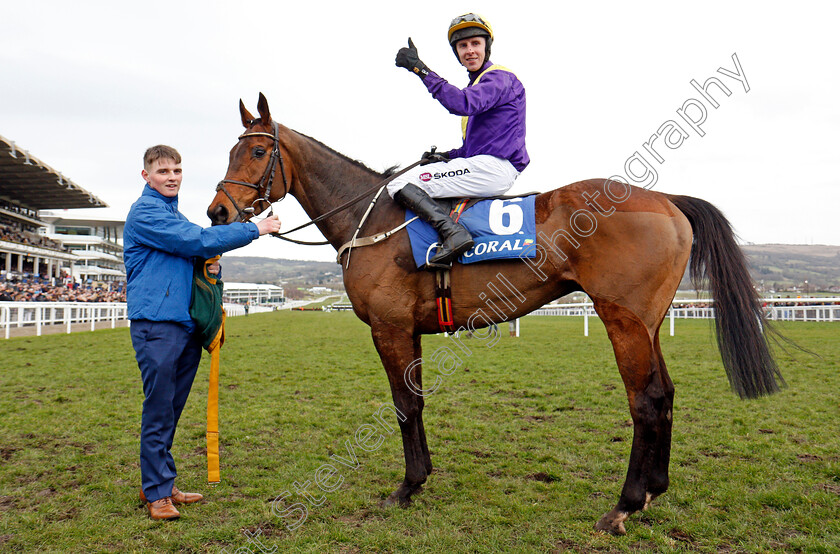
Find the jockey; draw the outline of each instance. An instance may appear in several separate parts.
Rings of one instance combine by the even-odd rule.
[[[396,65],[417,74],[432,96],[450,112],[462,118],[463,145],[447,152],[425,152],[421,164],[392,181],[387,187],[389,194],[401,205],[411,210],[434,227],[441,238],[441,246],[425,267],[431,269],[446,268],[474,244],[470,232],[453,220],[432,198],[488,197],[505,194],[530,161],[525,146],[525,122],[526,100],[524,87],[511,71],[490,61],[490,51],[493,40],[493,31],[487,21],[472,13],[453,18],[448,31],[449,42],[458,60],[468,70],[469,84],[464,90],[452,85],[432,71],[420,59],[412,40],[396,54]]]

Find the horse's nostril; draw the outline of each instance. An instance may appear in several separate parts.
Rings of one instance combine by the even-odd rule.
[[[212,225],[218,225],[226,223],[228,213],[226,208],[222,205],[219,205],[214,208],[208,209],[207,213],[208,217],[211,221]]]

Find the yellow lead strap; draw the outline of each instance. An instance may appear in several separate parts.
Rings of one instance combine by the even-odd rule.
[[[209,379],[207,410],[207,426],[206,437],[207,447],[208,483],[220,483],[219,428],[218,418],[219,404],[219,381],[220,359],[220,349],[224,339],[224,323],[225,315],[223,311],[221,328],[209,349],[211,356],[211,365]]]
[[[219,424],[218,420],[219,398],[220,349],[224,342],[224,326],[226,316],[223,303],[223,282],[208,273],[208,267],[219,261],[219,256],[204,260],[198,260],[194,263],[192,286],[192,298],[189,310],[190,315],[196,327],[196,336],[203,346],[211,355],[211,364],[208,387],[206,442],[207,446],[208,483],[220,483],[219,452]]]
[[[220,349],[217,347],[211,351],[211,366],[209,382],[207,409],[207,430],[206,435],[207,447],[208,483],[220,483],[219,448],[218,415],[218,397]]]

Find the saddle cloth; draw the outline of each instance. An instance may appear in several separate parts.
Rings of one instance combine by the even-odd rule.
[[[465,200],[458,201],[450,212],[453,218],[467,228],[475,240],[475,245],[459,257],[458,261],[463,264],[467,264],[490,260],[517,258],[534,258],[537,250],[532,247],[536,239],[535,211],[534,207],[536,194],[527,196],[483,199],[474,202]],[[427,258],[433,256],[437,249],[439,238],[437,232],[427,223],[418,219],[407,226],[414,259],[418,268],[425,266]],[[406,209],[406,222],[416,216],[412,211]]]

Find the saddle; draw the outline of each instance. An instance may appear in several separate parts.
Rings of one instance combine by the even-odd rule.
[[[505,227],[505,213],[499,213],[499,225],[490,225],[488,220],[484,224],[472,225],[461,219],[464,213],[484,203],[487,207],[498,201],[507,202],[520,201],[528,207],[528,217],[523,213],[519,222],[527,227],[522,233],[529,234],[516,247],[517,251],[523,247],[529,247],[535,242],[534,197],[540,193],[532,192],[527,194],[477,198],[442,198],[433,200],[457,221],[465,225],[474,237],[489,236],[494,227]],[[429,246],[435,244],[438,238],[437,232],[429,225],[422,221],[408,209],[404,222],[393,229],[370,236],[358,237],[359,232],[384,186],[374,199],[360,222],[355,235],[338,249],[336,259],[337,263],[342,264],[342,254],[348,253],[344,261],[345,270],[349,266],[351,249],[377,244],[405,228],[408,230],[413,254],[418,267],[425,265],[425,255]],[[462,255],[459,261],[466,263],[488,259],[480,253],[474,260],[471,252],[490,250],[494,252],[499,251],[490,245],[479,246],[479,240],[470,252]],[[491,258],[508,257],[534,257],[535,253],[509,256],[501,255],[491,256]],[[513,245],[509,246],[502,241],[502,253],[505,249],[514,250]],[[425,242],[424,250],[419,256],[417,252],[422,242]],[[511,209],[515,212],[515,208],[501,209],[510,216]],[[509,216],[507,226],[511,223]]]
[[[536,253],[535,243],[534,196],[539,193],[528,193],[520,195],[509,195],[486,198],[447,198],[434,200],[456,221],[463,223],[474,236],[476,243],[473,248],[462,255],[459,261],[463,263],[506,257],[534,257]],[[510,238],[505,239],[498,235],[481,233],[482,226],[459,221],[463,214],[482,202],[488,202],[492,207],[492,201],[515,201],[511,204],[524,204],[524,208],[519,211],[522,216],[521,224],[515,232],[523,234],[507,235],[511,237],[517,237],[511,245]],[[435,271],[435,293],[438,322],[441,331],[451,333],[455,331],[450,273],[449,269]],[[408,228],[416,264],[420,267],[431,246],[426,251],[423,260],[418,260],[415,248],[415,235],[421,234],[416,227],[413,231],[411,226],[417,223],[430,228],[427,224],[418,221],[410,224]],[[502,206],[502,212],[508,212],[508,227],[514,226],[513,218],[517,217],[509,212],[518,208],[506,208]],[[507,242],[511,256],[502,255]],[[485,256],[490,249],[499,254],[489,257]],[[479,216],[476,221],[483,221],[483,217]],[[513,248],[518,242],[522,247]],[[491,208],[488,212],[488,222],[491,214]],[[490,224],[491,230],[497,225]],[[505,222],[501,220],[502,227]]]
[[[455,199],[437,199],[439,205],[445,209],[453,219],[465,227],[473,237],[475,243],[473,247],[458,258],[458,262],[465,264],[497,259],[532,258],[536,255],[536,231],[534,201],[536,195],[518,195],[489,198]],[[411,244],[412,254],[418,269],[425,266],[430,255],[436,251],[439,238],[436,230],[426,222],[417,219],[411,211],[407,209],[405,221]]]

